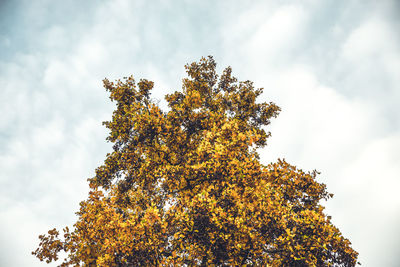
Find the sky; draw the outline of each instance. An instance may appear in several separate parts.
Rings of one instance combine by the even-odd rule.
[[[219,72],[229,65],[238,80],[252,80],[256,87],[264,87],[262,101],[273,101],[283,110],[267,129],[272,133],[267,147],[260,152],[262,161],[266,164],[282,158],[306,171],[317,170],[321,172],[317,179],[335,196],[324,204],[333,222],[352,243],[363,266],[398,266],[400,259],[400,123],[400,5],[398,1],[311,0],[297,1],[170,1],[108,0],[78,1],[26,0],[12,1],[2,0],[0,5],[0,266],[46,266],[29,253],[38,246],[38,235],[56,227],[60,229],[75,222],[79,203],[87,197],[88,187],[86,179],[94,176],[94,168],[101,165],[112,145],[104,140],[108,133],[100,122],[110,119],[114,107],[102,85],[104,77],[112,80],[132,75],[137,79],[145,78],[156,82],[152,97],[165,107],[164,95],[181,89],[181,81],[185,76],[184,65],[209,55],[215,58]]]

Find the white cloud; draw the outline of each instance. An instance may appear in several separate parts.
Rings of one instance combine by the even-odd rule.
[[[308,15],[304,7],[300,5],[277,5],[271,2],[262,2],[251,6],[246,9],[231,11],[233,12],[223,24],[221,32],[223,36],[224,52],[225,56],[230,59],[227,63],[231,65],[235,65],[236,61],[240,72],[261,74],[267,75],[266,70],[274,69],[278,68],[291,60],[292,52],[297,47],[292,44],[301,42],[308,19]],[[252,68],[248,71],[240,69],[245,61]]]
[[[358,91],[363,94],[368,95],[372,101],[380,100],[387,103],[379,103],[382,105],[386,105],[390,107],[390,112],[394,111],[400,98],[400,54],[399,39],[396,33],[397,29],[388,21],[381,17],[376,16],[362,23],[351,32],[343,44],[341,50],[341,58],[345,64],[349,64],[349,72],[347,75],[348,84],[354,87],[359,86]]]
[[[272,135],[270,143],[265,152],[270,162],[280,156],[299,161],[295,163],[310,169],[322,169],[332,166],[332,162],[338,161],[343,163],[350,158],[355,156],[362,148],[362,144],[372,136],[376,135],[373,129],[369,129],[369,120],[376,116],[370,108],[355,100],[349,100],[332,88],[322,85],[306,67],[297,66],[268,80],[268,84],[274,88],[276,102],[282,109],[280,116],[272,121],[271,129]],[[270,97],[266,95],[266,100]]]
[[[376,18],[367,21],[362,24],[353,31],[351,33],[348,38],[343,45],[343,52],[345,56],[351,60],[366,60],[375,57],[385,56],[389,51],[397,50],[395,37],[389,27],[385,22]]]
[[[305,19],[305,13],[301,6],[293,6],[284,6],[277,9],[270,17],[266,18],[264,22],[257,26],[257,30],[250,38],[248,45],[245,49],[247,51],[257,51],[256,55],[257,59],[270,60],[270,56],[277,56],[277,51],[281,52],[288,48],[292,48],[293,42],[298,40],[301,36],[301,32]]]
[[[334,204],[331,209],[339,209],[342,211],[336,221],[343,226],[344,230],[354,236],[351,240],[362,256],[362,259],[368,260],[368,264],[372,266],[394,266],[398,263],[396,258],[390,257],[383,258],[370,256],[371,255],[398,255],[398,249],[400,242],[396,237],[400,234],[400,232],[397,228],[400,216],[400,202],[398,196],[398,189],[400,186],[400,182],[398,174],[400,171],[400,155],[398,152],[400,148],[400,139],[399,135],[393,135],[371,140],[365,148],[359,153],[357,157],[344,166],[340,175],[340,186],[338,191],[337,198],[343,199],[335,206]],[[374,242],[366,242],[365,239],[370,240]],[[348,224],[350,220],[353,224]]]

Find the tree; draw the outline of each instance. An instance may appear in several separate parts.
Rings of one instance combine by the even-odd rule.
[[[225,69],[219,79],[216,73],[216,64],[212,56],[185,66],[189,78],[183,79],[183,90],[166,96],[169,107],[169,111],[164,111],[149,97],[154,82],[142,79],[137,84],[132,76],[112,83],[105,78],[104,85],[116,107],[111,120],[103,123],[110,131],[108,141],[114,143],[113,152],[108,154],[103,165],[96,169],[96,175],[89,180],[91,190],[87,199],[80,204],[79,217],[71,232],[67,226],[61,239],[56,229],[50,230],[47,235],[41,235],[39,247],[33,254],[40,259],[49,262],[58,259],[59,252],[64,251],[68,256],[61,265],[110,266],[220,266],[224,265],[235,266],[244,265],[267,266],[354,266],[358,255],[324,212],[319,200],[331,198],[324,185],[316,181],[317,172],[304,172],[283,160],[264,166],[260,161],[257,149],[265,146],[270,133],[263,128],[281,111],[274,103],[257,103],[256,99],[262,93],[263,89],[255,89],[251,81],[239,82],[232,76],[230,67]]]

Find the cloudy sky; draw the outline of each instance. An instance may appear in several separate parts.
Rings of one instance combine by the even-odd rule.
[[[257,87],[264,87],[263,100],[276,102],[282,109],[280,116],[271,123],[269,146],[261,152],[263,161],[267,163],[282,158],[304,170],[320,170],[319,178],[335,196],[326,203],[327,213],[360,254],[359,259],[364,266],[398,266],[400,249],[400,115],[400,5],[394,1],[336,1],[165,1],[107,0],[80,1],[22,0],[0,2],[0,266],[44,266],[29,253],[38,245],[37,236],[51,228],[72,225],[81,200],[86,198],[88,190],[86,179],[94,175],[94,169],[101,164],[111,147],[105,140],[107,133],[101,122],[110,118],[113,109],[101,81],[106,77],[112,80],[133,74],[137,78],[147,78],[156,82],[153,97],[165,105],[163,94],[181,89],[181,80],[185,74],[183,66],[203,56],[214,55],[220,71],[229,64],[239,80],[253,80]]]

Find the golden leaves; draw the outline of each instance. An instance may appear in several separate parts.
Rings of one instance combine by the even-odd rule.
[[[65,251],[68,257],[62,265],[115,266],[131,265],[138,266],[254,265],[265,266],[325,266],[331,263],[346,266],[354,266],[357,255],[323,211],[320,200],[329,198],[325,185],[315,181],[317,172],[306,173],[282,160],[267,166],[262,165],[255,149],[264,146],[269,135],[264,129],[271,118],[276,117],[280,109],[274,103],[256,103],[263,89],[255,89],[251,81],[239,82],[231,74],[231,69],[227,67],[219,80],[215,70],[215,61],[210,57],[185,66],[189,77],[183,80],[183,90],[166,96],[170,109],[164,112],[150,97],[153,81],[143,80],[136,84],[132,76],[115,82],[104,81],[104,85],[117,107],[110,121],[104,123],[111,133],[107,139],[114,143],[113,152],[108,154],[103,165],[96,169],[96,177],[89,179],[91,188],[88,199],[82,202],[73,231],[65,228],[63,239],[55,228],[46,235],[41,235],[39,247],[33,254],[41,260],[51,261],[56,260],[60,251]]]

